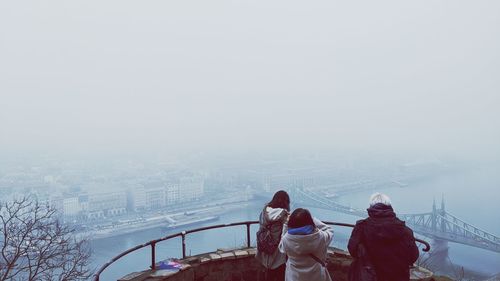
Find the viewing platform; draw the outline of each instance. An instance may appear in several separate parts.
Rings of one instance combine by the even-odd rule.
[[[258,221],[246,221],[233,223],[214,225],[179,232],[134,247],[116,256],[98,270],[94,277],[94,281],[99,281],[101,273],[114,263],[123,257],[141,249],[150,247],[151,259],[150,268],[137,272],[128,273],[117,281],[150,281],[169,280],[178,281],[182,280],[189,281],[264,281],[265,269],[255,257],[256,250],[251,241],[255,234],[251,232],[251,225],[258,225]],[[246,226],[246,245],[241,247],[229,249],[217,249],[217,245],[213,245],[215,251],[196,255],[187,255],[186,246],[186,237],[191,234],[208,230],[232,227],[241,227]],[[329,247],[327,258],[327,267],[334,280],[347,281],[347,276],[352,259],[349,253],[340,249]],[[181,237],[182,241],[182,258],[170,258],[160,261],[156,260],[156,244],[168,240]],[[421,267],[414,267],[411,271],[411,280],[431,280],[433,273]],[[351,224],[332,222],[323,222],[326,224],[337,227],[355,227]],[[425,253],[430,250],[430,246],[426,241],[416,238],[417,242],[423,244]],[[172,255],[161,251],[161,255],[165,258]]]
[[[131,273],[117,280],[120,281],[222,281],[265,281],[265,269],[255,257],[256,249],[252,247],[244,247],[233,249],[219,249],[214,252],[197,255],[181,259],[169,260],[179,266],[178,270],[166,269],[160,269],[160,263],[157,264],[157,269],[153,270],[152,269]],[[330,274],[334,280],[343,281],[347,281],[347,276],[352,259],[348,252],[338,249],[329,247],[327,257],[327,267]],[[410,280],[429,281],[433,276],[432,272],[420,267],[415,267],[411,269],[411,275]]]

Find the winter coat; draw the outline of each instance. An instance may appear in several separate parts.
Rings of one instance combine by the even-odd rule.
[[[288,259],[286,264],[285,281],[331,281],[331,278],[326,268],[309,255],[312,254],[321,260],[326,261],[327,249],[333,238],[333,232],[332,228],[326,225],[317,219],[313,219],[317,228],[312,234],[300,235],[294,235],[287,233],[283,236],[279,246],[279,250],[287,255]]]
[[[287,219],[288,215],[288,211],[284,209],[280,208],[274,208],[267,206],[261,213],[259,219],[260,227],[264,227],[270,223],[274,223],[271,227],[271,233],[273,237],[276,241],[280,240],[283,233],[284,225]],[[260,261],[263,266],[269,269],[275,269],[282,265],[286,262],[286,255],[282,253],[277,249],[274,253],[270,255],[262,252],[257,251],[256,255],[256,259]]]
[[[361,242],[366,249],[367,255],[371,260],[376,272],[378,281],[409,281],[409,267],[417,260],[419,253],[412,230],[406,226],[404,221],[399,220],[396,216],[391,206],[380,204],[376,204],[368,209],[369,217],[356,223],[348,243],[348,249],[351,255],[356,259],[358,251],[358,246]]]

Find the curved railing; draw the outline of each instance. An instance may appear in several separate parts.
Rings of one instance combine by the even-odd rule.
[[[210,226],[203,227],[184,231],[173,234],[154,240],[152,240],[146,243],[138,245],[125,251],[118,255],[113,258],[99,269],[94,276],[94,281],[99,281],[100,274],[108,267],[115,262],[124,256],[130,253],[148,246],[151,246],[151,269],[155,269],[156,259],[155,248],[157,243],[181,236],[182,240],[182,257],[185,258],[187,257],[186,252],[186,236],[189,234],[203,231],[212,229],[229,227],[236,226],[246,225],[247,247],[251,247],[251,239],[250,226],[253,224],[258,224],[258,221],[245,221],[243,222],[239,222],[226,224],[222,224]],[[354,227],[354,225],[352,224],[333,222],[324,221],[325,224],[330,225],[348,227]],[[416,238],[416,241],[420,243],[426,245],[423,251],[427,252],[431,249],[429,243],[423,240]]]

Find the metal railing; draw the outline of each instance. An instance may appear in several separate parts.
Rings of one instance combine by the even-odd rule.
[[[105,264],[98,270],[94,276],[94,281],[99,281],[100,274],[108,267],[115,262],[124,256],[135,251],[146,247],[151,246],[151,269],[155,270],[156,264],[156,256],[155,249],[157,243],[181,236],[182,242],[182,257],[183,259],[187,257],[186,252],[186,236],[189,234],[203,231],[213,229],[230,227],[237,226],[246,225],[247,247],[251,247],[251,239],[250,226],[253,224],[258,224],[260,221],[243,221],[245,222],[240,222],[225,224],[221,224],[203,227],[184,231],[173,234],[154,240],[152,240],[146,243],[138,245],[125,251],[114,257],[110,261]],[[328,225],[348,227],[354,228],[354,224],[343,223],[325,221],[323,222]],[[428,252],[430,249],[429,243],[423,240],[416,238],[415,240],[421,244],[425,245],[424,252]]]

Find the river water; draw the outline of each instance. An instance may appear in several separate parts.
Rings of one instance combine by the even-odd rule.
[[[393,188],[381,191],[391,196],[394,209],[398,213],[421,213],[431,211],[433,198],[439,204],[443,195],[445,199],[446,211],[478,227],[496,235],[500,235],[500,205],[498,204],[500,191],[500,176],[498,167],[489,167],[476,169],[466,172],[449,174],[429,180],[413,183],[403,188]],[[132,247],[169,234],[160,228],[155,228],[114,237],[92,241],[93,255],[93,266],[97,268],[114,256]],[[212,230],[188,235],[187,241],[187,254],[195,254],[212,251],[218,248],[238,247],[246,244],[245,226]],[[500,254],[449,242],[449,259],[454,263],[490,276],[500,271]],[[101,280],[116,280],[128,273],[143,270],[149,267],[151,258],[150,248],[144,248],[124,257],[109,267],[101,276]],[[251,202],[236,210],[232,210],[220,216],[220,220],[216,222],[208,222],[191,228],[209,225],[257,219],[262,206],[262,202]],[[156,248],[157,260],[181,256],[181,238],[176,238],[158,244]],[[353,223],[359,218],[322,209],[310,208],[313,215],[323,220]],[[372,191],[367,191],[348,195],[338,198],[339,202],[357,208],[367,207],[367,200]],[[351,229],[336,227],[333,246],[344,249]],[[257,229],[255,225],[252,229],[252,244],[256,243],[254,237]],[[172,230],[172,234],[180,230]]]

